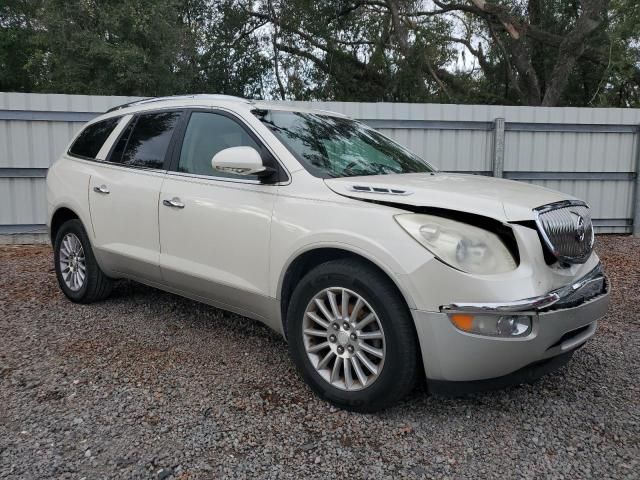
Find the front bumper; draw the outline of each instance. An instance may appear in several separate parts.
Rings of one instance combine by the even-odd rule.
[[[507,376],[524,368],[570,352],[582,345],[595,333],[598,319],[605,315],[609,302],[609,286],[599,266],[577,282],[539,297],[525,299],[517,302],[501,303],[454,303],[441,307],[441,312],[412,311],[420,343],[426,375],[430,382],[471,382]],[[532,316],[532,330],[527,336],[509,338],[478,335],[459,330],[450,321],[447,314],[455,311],[491,313],[518,312]],[[600,286],[601,291],[594,291],[596,285]]]

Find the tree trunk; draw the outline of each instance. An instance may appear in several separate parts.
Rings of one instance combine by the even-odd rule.
[[[569,80],[569,77],[577,61],[585,50],[587,37],[602,23],[602,13],[608,5],[609,0],[582,0],[583,11],[578,19],[574,28],[564,39],[560,45],[557,59],[552,73],[548,83],[542,103],[543,106],[557,106],[560,102]]]

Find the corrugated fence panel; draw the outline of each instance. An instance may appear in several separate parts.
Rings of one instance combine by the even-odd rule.
[[[633,186],[631,182],[609,181],[559,180],[529,180],[528,183],[539,185],[547,188],[564,192],[582,199],[588,202],[592,208],[592,216],[596,218],[610,220],[614,219],[622,221],[632,218],[632,202]]]
[[[379,128],[380,132],[405,146],[441,170],[452,171],[478,171],[482,172],[491,170],[491,158],[492,138],[490,132],[466,130],[440,130],[392,128]]]
[[[512,171],[518,170],[527,171],[566,171],[595,172],[600,171],[623,172],[634,172],[634,154],[636,139],[635,133],[596,133],[507,131],[505,138],[505,170]]]
[[[44,224],[46,221],[46,199],[45,178],[0,178],[0,200],[4,206],[9,204],[10,208],[0,208],[0,225],[23,225]]]
[[[22,121],[18,120],[0,121],[0,167],[25,168],[29,167],[36,168],[48,168],[59,156],[64,150],[73,136],[82,126],[84,122]]]
[[[637,173],[640,115],[639,109],[599,109],[387,103],[313,102],[283,102],[288,104],[338,112],[363,121],[404,145],[442,170],[489,174],[495,170],[497,174],[559,190],[587,200],[591,205],[600,232],[629,232],[634,214],[634,196]],[[73,95],[0,93],[0,228],[44,224],[46,217],[45,186],[43,176],[85,121],[114,106],[132,101],[138,98]],[[504,157],[496,147],[496,119],[505,119]]]

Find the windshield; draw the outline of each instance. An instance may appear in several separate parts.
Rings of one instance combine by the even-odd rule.
[[[311,174],[322,178],[407,173],[432,172],[434,168],[414,154],[366,125],[350,119],[313,113],[273,110],[257,110],[253,113],[272,131]]]

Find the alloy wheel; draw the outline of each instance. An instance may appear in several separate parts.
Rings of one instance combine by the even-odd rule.
[[[342,390],[353,391],[369,387],[379,376],[384,365],[386,348],[384,332],[378,315],[364,298],[355,292],[341,287],[331,287],[321,291],[313,297],[306,308],[302,324],[304,347],[310,362],[323,379],[333,386]]]
[[[80,290],[84,284],[86,276],[86,261],[83,247],[78,237],[73,233],[67,233],[61,242],[59,254],[60,271],[67,287],[74,292]]]

